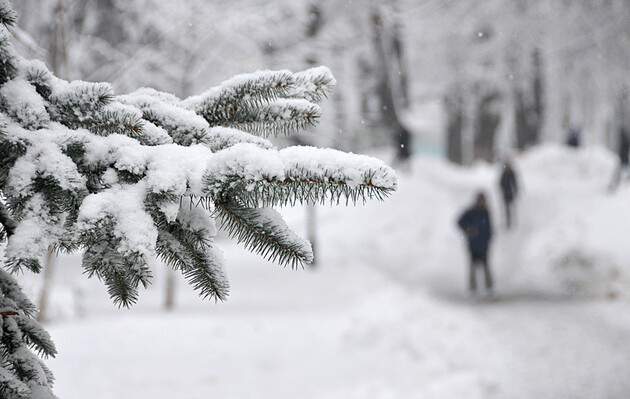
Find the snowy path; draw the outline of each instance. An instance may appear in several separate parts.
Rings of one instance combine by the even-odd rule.
[[[521,205],[522,219],[517,231],[505,235],[501,229],[494,256],[500,298],[494,302],[470,301],[465,292],[465,262],[461,242],[452,221],[476,187],[487,187],[495,182],[491,171],[462,172],[431,164],[405,180],[400,192],[387,203],[354,209],[324,209],[321,213],[321,268],[314,272],[284,270],[264,263],[234,247],[226,247],[233,292],[227,304],[202,304],[182,285],[179,310],[171,314],[159,313],[160,287],[148,292],[136,309],[120,314],[112,312],[97,282],[83,286],[90,317],[49,326],[61,353],[51,364],[58,378],[57,394],[63,398],[230,398],[413,398],[432,399],[519,398],[626,399],[630,393],[630,304],[626,299],[611,301],[603,297],[572,297],[546,280],[554,277],[530,264],[542,224],[551,222],[562,210],[564,201],[552,201],[564,190],[567,196],[587,193],[590,188],[581,182],[547,192],[540,188],[549,183],[545,175],[530,167],[523,171],[530,192]],[[288,218],[299,227],[301,212],[291,212]],[[600,198],[591,193],[588,202]]]
[[[495,303],[470,303],[463,297],[434,297],[399,289],[366,270],[349,273],[325,272],[310,275],[311,282],[292,274],[264,277],[253,268],[262,266],[254,264],[249,271],[276,292],[270,297],[252,292],[260,284],[248,284],[248,270],[233,276],[234,285],[241,283],[242,294],[234,293],[234,303],[204,310],[192,305],[175,314],[135,313],[119,317],[112,316],[53,326],[52,331],[61,351],[60,357],[52,363],[58,378],[58,393],[65,398],[109,398],[118,397],[151,398],[171,397],[204,398],[210,396],[225,398],[459,398],[463,395],[468,398],[626,398],[630,388],[630,360],[624,348],[630,347],[630,319],[618,319],[621,314],[630,314],[627,303],[585,302],[539,298],[507,298]],[[372,298],[363,298],[357,293],[344,293],[343,289],[350,281],[370,291]],[[286,297],[274,296],[286,286]],[[322,302],[316,305],[308,299],[316,296]]]

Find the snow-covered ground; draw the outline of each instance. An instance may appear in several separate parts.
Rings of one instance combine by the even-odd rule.
[[[626,294],[630,293],[630,186],[608,195],[605,189],[615,163],[612,155],[601,149],[574,151],[548,145],[515,160],[524,188],[515,231],[504,231],[496,189],[497,169],[483,164],[465,170],[432,158],[418,158],[410,173],[401,175],[400,190],[388,201],[355,208],[320,208],[319,264],[315,270],[290,271],[262,261],[223,241],[233,293],[226,303],[204,303],[181,281],[176,312],[166,313],[160,310],[162,274],[133,310],[116,311],[107,299],[103,286],[80,275],[77,256],[59,259],[53,308],[59,319],[48,326],[61,354],[49,362],[57,377],[56,392],[61,398],[346,398],[630,398],[630,307]],[[497,281],[497,299],[490,301],[470,298],[465,291],[466,263],[463,243],[453,221],[478,188],[490,190],[497,235],[491,258]],[[289,223],[302,229],[302,210],[286,210]]]

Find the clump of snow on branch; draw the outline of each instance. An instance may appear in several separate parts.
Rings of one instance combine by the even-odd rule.
[[[28,84],[24,79],[18,77],[4,84],[0,90],[0,96],[4,107],[10,115],[24,127],[37,129],[44,127],[48,124],[50,120],[43,100],[37,93],[32,85]]]

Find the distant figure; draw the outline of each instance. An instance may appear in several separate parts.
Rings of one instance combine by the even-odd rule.
[[[569,128],[566,142],[567,146],[574,148],[577,148],[581,146],[581,130],[574,126]]]
[[[458,224],[467,239],[470,258],[469,283],[469,290],[474,293],[477,291],[477,279],[476,275],[478,266],[482,266],[485,278],[485,286],[488,293],[491,293],[493,286],[493,281],[488,260],[488,252],[492,236],[492,225],[485,194],[481,191],[476,197],[475,203],[462,214],[458,220]]]
[[[618,143],[617,144],[619,163],[617,167],[614,172],[612,180],[610,184],[610,191],[614,191],[620,183],[625,173],[627,178],[630,173],[630,135],[628,131],[625,127],[621,127],[619,131]]]
[[[393,162],[396,167],[400,167],[408,170],[410,166],[409,161],[412,155],[412,133],[402,124],[398,122],[398,126],[395,131],[396,143],[398,147],[396,150],[396,156]]]
[[[504,204],[506,225],[508,229],[511,228],[513,220],[513,206],[518,194],[518,182],[517,177],[511,163],[508,159],[503,165],[499,181],[499,184]]]

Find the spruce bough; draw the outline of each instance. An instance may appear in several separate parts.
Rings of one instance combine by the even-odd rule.
[[[174,95],[146,88],[124,95],[115,95],[109,83],[68,82],[54,76],[41,61],[20,58],[11,45],[11,28],[17,17],[6,0],[0,0],[0,241],[6,241],[0,272],[0,398],[52,398],[53,376],[37,355],[54,357],[56,350],[47,333],[32,319],[36,309],[10,274],[26,270],[41,272],[41,260],[50,247],[67,252],[82,251],[85,274],[101,279],[114,303],[127,308],[137,300],[140,288],[151,284],[153,259],[158,259],[182,273],[202,297],[224,300],[230,289],[224,273],[221,253],[213,242],[218,226],[251,251],[285,266],[298,267],[314,260],[310,244],[290,230],[273,207],[310,203],[354,203],[383,198],[396,189],[397,179],[393,170],[375,158],[310,147],[275,148],[267,137],[290,134],[315,125],[321,115],[318,103],[327,97],[336,82],[327,67],[319,67],[296,73],[288,71],[262,71],[233,78],[196,96],[181,100]]]

